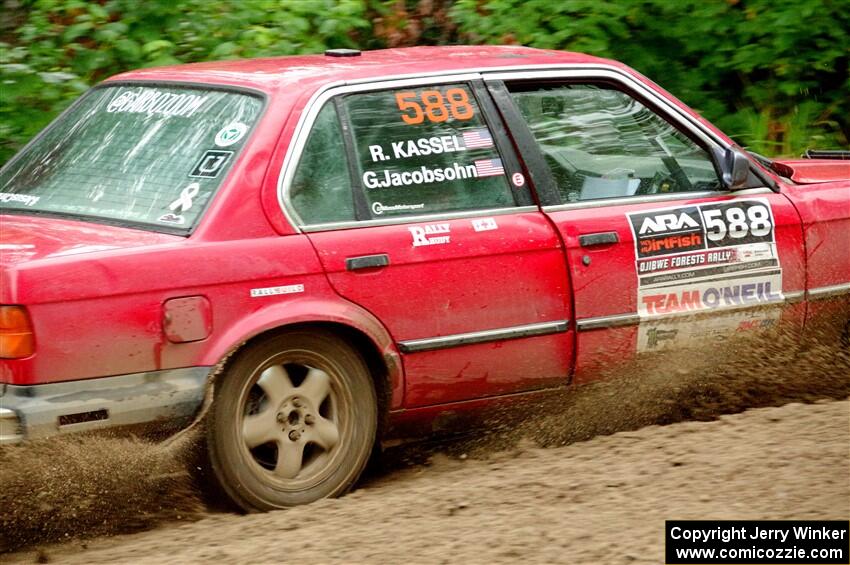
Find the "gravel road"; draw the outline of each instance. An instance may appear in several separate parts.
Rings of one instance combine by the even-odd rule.
[[[6,556],[12,562],[54,561],[65,563],[403,563],[641,563],[662,563],[664,519],[850,519],[850,400],[841,400],[756,409],[706,422],[685,422],[664,426],[651,426],[554,448],[539,448],[524,440],[510,450],[478,456],[433,454],[427,463],[403,467],[368,480],[362,487],[342,499],[322,501],[311,506],[259,515],[208,514],[193,523],[169,522],[144,533],[73,542]]]
[[[341,499],[260,515],[235,515],[212,506],[193,477],[196,432],[162,444],[127,438],[92,437],[52,439],[0,449],[0,562],[123,563],[515,563],[662,563],[664,519],[850,519],[850,354],[816,347],[788,363],[777,363],[784,346],[779,342],[735,353],[729,366],[717,365],[711,374],[687,367],[700,365],[690,358],[662,365],[651,361],[641,370],[563,391],[546,400],[515,406],[510,414],[492,413],[482,433],[438,443],[393,448],[377,458],[356,490]]]

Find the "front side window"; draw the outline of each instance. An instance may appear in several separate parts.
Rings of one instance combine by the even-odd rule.
[[[539,145],[564,202],[569,202],[652,194],[721,190],[721,185],[712,161],[707,152],[692,140],[644,105],[627,94],[605,85],[571,84],[518,84],[508,85],[513,99]]]
[[[450,84],[386,91],[350,94],[343,98],[344,111],[350,124],[358,179],[369,214],[376,219],[406,215],[417,215],[515,206],[515,200],[505,175],[505,166],[473,93],[465,84]]]
[[[0,209],[21,213],[40,213],[123,223],[156,229],[185,231],[192,227],[222,182],[261,114],[263,101],[257,96],[240,92],[190,87],[124,84],[93,89],[20,154],[0,171]]]

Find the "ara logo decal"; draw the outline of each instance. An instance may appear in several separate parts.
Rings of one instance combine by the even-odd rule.
[[[668,214],[661,214],[654,216],[649,216],[644,219],[639,231],[640,236],[649,233],[653,234],[665,232],[684,230],[692,228],[700,228],[700,223],[685,213],[670,213]]]
[[[634,213],[628,215],[635,238],[638,258],[641,258],[701,250],[706,248],[702,219],[697,206],[687,206],[681,208]]]

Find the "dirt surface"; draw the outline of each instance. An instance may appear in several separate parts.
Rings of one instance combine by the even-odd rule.
[[[483,430],[462,439],[394,448],[377,457],[356,490],[344,498],[268,514],[243,516],[225,512],[206,497],[196,478],[202,424],[163,443],[123,438],[92,437],[48,440],[0,449],[0,562],[125,563],[256,563],[289,562],[311,563],[450,562],[491,563],[661,563],[664,519],[850,519],[850,351],[816,347],[786,362],[780,358],[787,344],[778,341],[755,348],[726,349],[727,366],[711,351],[705,360],[715,366],[709,373],[699,358],[650,358],[622,374],[501,410],[489,409]]]
[[[190,524],[171,523],[144,533],[67,544],[8,556],[11,562],[32,562],[35,558],[65,563],[142,562],[146,563],[397,562],[424,563],[471,562],[653,563],[662,562],[664,519],[847,519],[850,515],[850,400],[757,409],[707,422],[685,422],[667,426],[652,426],[555,448],[537,448],[524,441],[511,450],[481,458],[434,455],[428,464],[401,469],[367,481],[365,485],[343,499],[322,501],[314,505],[261,515],[214,514]]]

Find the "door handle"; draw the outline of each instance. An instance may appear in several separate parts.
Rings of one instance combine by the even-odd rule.
[[[601,232],[599,233],[587,234],[579,236],[579,243],[581,247],[588,247],[607,244],[614,244],[619,242],[619,238],[617,232]]]
[[[363,269],[384,267],[389,265],[389,258],[387,254],[377,254],[373,255],[369,255],[346,258],[346,270],[351,271]]]

